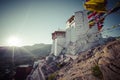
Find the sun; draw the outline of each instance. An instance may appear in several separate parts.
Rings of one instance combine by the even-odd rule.
[[[8,38],[7,42],[9,46],[16,46],[20,47],[21,45],[21,39],[17,38],[19,37],[12,36]]]

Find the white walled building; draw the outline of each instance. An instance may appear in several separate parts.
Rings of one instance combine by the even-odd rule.
[[[87,16],[87,12],[85,9],[84,11],[80,11],[73,13],[75,14],[71,16],[66,23],[66,43],[65,47],[67,48],[67,54],[76,54],[83,51],[87,50],[100,44],[102,44],[100,40],[102,38],[101,33],[98,33],[98,28],[96,24],[90,29],[89,28],[88,20]]]
[[[52,47],[51,54],[55,54],[53,55],[58,56],[61,52],[65,46],[65,31],[54,31],[56,32],[52,33],[52,38],[53,42]]]
[[[66,31],[56,31],[53,33],[52,34],[53,44],[51,53],[52,53],[57,56],[57,54],[58,56],[63,48],[64,47],[65,47],[67,51],[66,50],[66,54],[77,54],[81,52],[89,49],[99,45],[102,44],[102,38],[101,33],[98,33],[98,28],[96,23],[94,26],[93,25],[91,29],[89,28],[88,19],[87,11],[85,10],[83,11],[79,11],[74,13],[74,15],[73,15],[67,20],[66,25]]]

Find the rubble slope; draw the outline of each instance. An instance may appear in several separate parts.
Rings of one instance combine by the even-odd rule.
[[[120,62],[119,64],[120,60],[120,40],[115,40],[117,41],[113,41],[106,44],[87,51],[83,52],[79,54],[77,59],[74,60],[69,62],[70,63],[66,65],[58,71],[57,80],[120,80]]]

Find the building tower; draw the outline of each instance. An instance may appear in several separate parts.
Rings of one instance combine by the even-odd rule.
[[[63,31],[54,31],[56,32],[52,33],[52,38],[53,42],[52,47],[51,54],[55,54],[53,55],[58,56],[64,48],[65,46],[65,33],[67,32]]]
[[[74,15],[73,15],[67,20],[66,25],[66,42],[65,46],[67,49],[67,53],[70,54],[78,54],[80,52],[87,50],[100,44],[102,44],[99,42],[101,42],[100,40],[102,37],[100,33],[98,33],[98,28],[96,23],[93,27],[92,25],[92,28],[89,27],[88,18],[87,11],[85,10],[83,11],[79,11],[74,13]]]

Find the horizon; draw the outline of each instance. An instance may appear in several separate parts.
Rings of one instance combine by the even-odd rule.
[[[41,43],[35,43],[37,44],[33,44],[29,45],[30,44],[21,46],[16,46],[4,45],[0,45],[0,47],[16,47],[20,48],[21,47],[25,47],[29,46],[32,47],[30,46],[40,45],[44,44],[45,45],[52,45],[52,42],[51,44],[47,43],[49,44]]]

